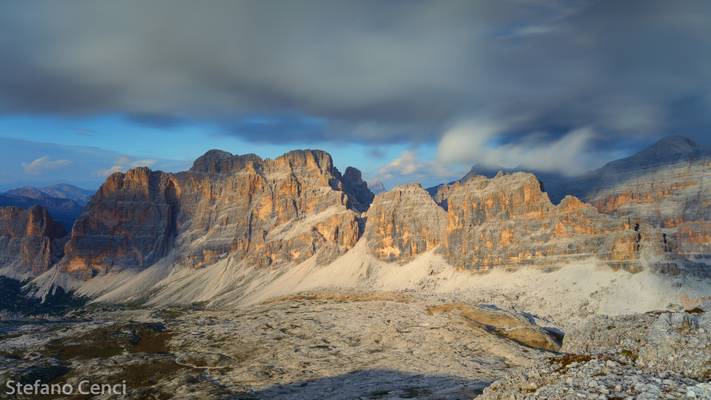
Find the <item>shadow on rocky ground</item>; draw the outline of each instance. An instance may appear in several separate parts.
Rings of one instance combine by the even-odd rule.
[[[459,377],[443,375],[432,375],[411,373],[392,370],[374,369],[353,372],[341,375],[272,386],[263,390],[235,396],[238,400],[259,399],[331,399],[335,400],[358,399],[448,399],[455,400],[462,399],[470,400],[481,393],[492,382],[464,379]]]

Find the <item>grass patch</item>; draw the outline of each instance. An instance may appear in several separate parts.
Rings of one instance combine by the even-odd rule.
[[[560,371],[568,368],[571,364],[578,363],[584,363],[589,361],[593,359],[593,357],[589,355],[577,354],[565,354],[562,356],[554,359],[550,362],[554,364],[559,364],[560,366],[556,371]]]
[[[57,339],[49,343],[46,347],[48,354],[61,360],[101,358],[107,358],[126,353],[169,353],[169,341],[173,335],[160,324],[132,324],[128,325],[114,325],[95,329],[78,337]]]

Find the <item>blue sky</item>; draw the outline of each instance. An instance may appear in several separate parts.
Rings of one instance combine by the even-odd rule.
[[[168,171],[178,171],[188,169],[194,160],[208,150],[216,148],[237,154],[254,153],[264,157],[273,158],[296,148],[316,148],[325,150],[332,154],[337,167],[342,171],[348,166],[355,166],[363,171],[367,178],[379,180],[381,167],[405,152],[412,151],[423,159],[434,159],[435,148],[431,143],[414,146],[406,144],[371,145],[363,143],[324,141],[303,142],[293,141],[282,144],[246,140],[234,135],[221,134],[206,124],[163,126],[153,126],[134,122],[119,116],[79,118],[36,116],[0,116],[0,141],[3,145],[5,172],[0,174],[0,190],[26,185],[38,186],[66,182],[93,189],[101,183],[115,165],[122,171],[135,166],[143,165]],[[455,169],[451,176],[424,176],[423,184],[434,184],[460,175],[461,171]],[[391,185],[405,182],[397,176],[387,182]],[[34,168],[30,167],[35,160],[41,160]],[[263,120],[260,124],[269,124]]]

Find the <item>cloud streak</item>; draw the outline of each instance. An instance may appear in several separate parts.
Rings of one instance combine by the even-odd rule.
[[[100,169],[96,171],[96,176],[103,177],[107,177],[115,173],[120,172],[124,172],[132,168],[139,167],[150,167],[156,164],[157,160],[147,159],[133,159],[127,156],[119,156],[116,160],[112,166],[108,168]]]
[[[435,160],[429,160],[419,157],[416,151],[412,150],[405,150],[396,158],[379,168],[372,181],[379,182],[386,182],[394,184],[398,184],[415,181],[420,182],[424,180],[438,179],[430,183],[439,182],[442,180],[448,180],[457,177],[458,172],[455,172],[442,163]]]
[[[26,163],[21,163],[22,167],[25,173],[32,175],[37,175],[42,174],[56,170],[70,165],[71,161],[63,159],[53,159],[48,156],[43,156]]]

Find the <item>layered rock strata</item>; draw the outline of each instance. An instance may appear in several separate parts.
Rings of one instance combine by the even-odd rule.
[[[28,209],[23,209],[15,207],[0,207],[0,268],[7,269],[7,274],[19,276],[35,276],[44,272],[61,257],[66,233],[63,227],[52,219],[46,209],[39,206],[35,206]]]
[[[635,269],[643,249],[656,253],[663,252],[654,233],[641,234],[649,228],[629,224],[626,220],[602,215],[592,207],[571,196],[567,197],[557,206],[552,204],[537,178],[529,173],[498,174],[496,178],[474,177],[454,187],[448,197],[448,219],[446,245],[446,256],[454,266],[484,270],[499,266],[513,266],[525,264],[564,262],[574,259],[596,256],[618,266]]]
[[[598,257],[613,266],[637,271],[647,260],[678,270],[671,261],[705,254],[711,242],[711,225],[704,181],[707,175],[701,156],[673,157],[672,167],[665,172],[673,175],[677,164],[693,158],[697,171],[688,166],[686,176],[696,179],[686,192],[679,177],[660,180],[662,184],[636,185],[638,189],[657,187],[668,197],[653,196],[648,206],[615,206],[621,202],[594,199],[591,206],[570,195],[556,205],[551,202],[538,179],[530,173],[502,173],[493,178],[468,174],[465,178],[442,187],[432,197],[419,185],[404,185],[374,197],[358,170],[349,166],[342,176],[327,153],[316,150],[293,151],[275,159],[263,159],[253,154],[235,155],[214,149],[196,160],[190,170],[174,174],[140,168],[110,176],[92,199],[74,227],[59,269],[85,279],[118,268],[143,269],[170,255],[170,263],[200,268],[230,257],[230,264],[262,267],[300,264],[314,256],[317,264],[325,264],[340,256],[364,236],[369,252],[382,261],[406,262],[423,253],[436,250],[454,267],[480,271],[534,264],[555,265],[590,257]],[[680,216],[678,220],[666,218],[665,212]],[[672,187],[663,186],[674,180]]]
[[[340,175],[328,153],[313,150],[293,151],[273,160],[264,160],[255,155],[234,155],[214,149],[197,159],[189,171],[173,174],[139,168],[109,177],[77,222],[62,263],[64,270],[86,277],[96,273],[108,271],[115,266],[141,268],[148,266],[173,250],[178,261],[198,268],[229,256],[253,266],[265,266],[301,262],[316,254],[321,262],[331,260],[354,245],[361,233],[358,209],[366,208],[368,199],[367,186],[362,180],[349,181]],[[360,177],[360,172],[349,171],[349,177]]]
[[[536,177],[527,173],[502,174],[490,179],[479,175],[450,185],[439,202],[446,202],[446,211],[435,203],[418,184],[399,187],[376,197],[368,214],[367,239],[372,253],[383,260],[406,259],[437,247],[452,265],[465,269],[486,270],[497,267],[513,267],[526,264],[566,262],[575,259],[596,256],[608,261],[612,265],[634,270],[639,268],[640,257],[643,253],[664,256],[663,235],[646,226],[631,223],[626,219],[607,216],[572,196],[567,197],[557,206],[551,203]]]
[[[603,213],[630,219],[631,223],[648,224],[660,229],[673,251],[683,256],[695,258],[711,258],[711,153],[687,138],[679,137],[668,137],[633,156],[612,162],[593,172],[566,185],[563,189],[578,195]]]
[[[178,209],[177,194],[177,183],[171,175],[160,172],[154,172],[145,167],[130,170],[126,173],[117,173],[110,176],[97,192],[89,203],[84,213],[76,221],[66,248],[66,257],[62,260],[63,268],[68,272],[74,272],[89,276],[108,271],[113,265],[144,267],[152,264],[167,254],[177,233],[176,222]]]
[[[366,239],[371,253],[381,260],[390,261],[407,261],[417,255],[435,248],[443,242],[447,224],[447,213],[435,203],[426,191],[418,183],[395,187],[390,191],[377,195],[367,214]]]

